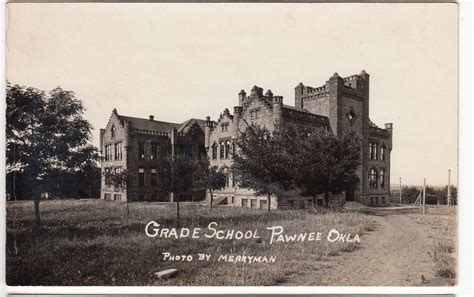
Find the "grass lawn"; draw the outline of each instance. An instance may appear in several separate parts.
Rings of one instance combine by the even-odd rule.
[[[129,218],[125,203],[97,200],[60,200],[56,201],[42,201],[41,206],[42,222],[40,239],[37,243],[33,242],[31,231],[34,218],[33,201],[7,202],[7,285],[14,285],[269,285],[282,284],[289,278],[296,276],[302,271],[315,267],[329,258],[342,252],[349,252],[357,248],[358,243],[338,242],[328,242],[325,237],[331,228],[341,232],[361,235],[374,227],[370,217],[359,213],[343,213],[333,212],[322,214],[301,210],[274,211],[270,213],[259,210],[225,207],[216,208],[211,212],[206,205],[181,203],[181,226],[189,228],[199,227],[205,229],[210,222],[218,222],[218,229],[253,230],[257,229],[262,239],[240,240],[226,240],[208,239],[203,236],[198,239],[185,238],[177,239],[150,238],[145,235],[145,225],[152,220],[156,221],[163,227],[175,227],[175,204],[131,203]],[[322,232],[324,238],[320,241],[312,241],[269,244],[270,231],[264,229],[276,225],[284,226],[286,234],[305,232]],[[216,261],[219,254],[277,257],[275,263],[235,263]],[[192,262],[163,261],[163,251],[178,255],[194,255]],[[164,280],[157,279],[152,273],[169,268],[179,269],[176,277]],[[212,254],[211,261],[197,261],[197,253]],[[13,243],[13,228],[15,222],[17,254]]]

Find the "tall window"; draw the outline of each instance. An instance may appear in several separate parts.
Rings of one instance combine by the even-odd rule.
[[[112,145],[106,145],[105,148],[105,160],[108,161],[112,160]]]
[[[225,157],[226,159],[229,158],[230,152],[230,148],[231,146],[230,141],[227,141],[225,144]]]
[[[372,188],[377,188],[377,172],[373,167],[371,170],[370,168],[368,179],[369,183],[369,187]]]
[[[229,173],[229,169],[227,167],[223,167],[225,168],[222,168],[222,172],[225,176],[225,181],[226,179],[225,186],[228,187],[229,185],[229,177],[230,177]]]
[[[144,186],[145,184],[145,173],[143,168],[139,168],[138,173],[138,183],[140,186]]]
[[[221,124],[222,130],[223,131],[228,131],[229,124],[227,123],[223,123]]]
[[[122,160],[122,143],[116,143],[114,148],[115,156],[115,160]]]
[[[217,159],[217,148],[218,150],[217,145],[215,142],[212,146],[212,159]]]
[[[114,139],[116,135],[116,130],[115,126],[112,126],[111,131],[111,138]]]
[[[384,161],[385,159],[385,147],[382,143],[382,145],[380,149],[380,160]]]
[[[385,186],[385,173],[383,169],[381,169],[380,172],[380,184],[381,188],[384,188]]]
[[[139,160],[144,160],[145,158],[145,154],[144,143],[139,143],[138,146],[138,154]]]
[[[377,160],[378,158],[378,145],[376,142],[374,145],[374,158],[372,159]]]
[[[158,158],[158,144],[154,143],[152,143],[151,146],[150,159],[155,160]]]
[[[220,159],[223,159],[225,155],[224,156],[225,152],[225,143],[223,142],[221,142],[219,148],[219,155]]]
[[[105,179],[105,183],[106,185],[110,185],[111,183],[110,177],[109,174],[111,172],[111,168],[105,168],[105,174],[106,172]]]
[[[369,159],[373,159],[373,144],[371,141],[369,144]]]
[[[151,186],[157,186],[157,169],[151,169],[150,179]]]

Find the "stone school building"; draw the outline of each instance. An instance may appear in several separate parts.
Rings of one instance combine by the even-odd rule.
[[[214,194],[215,203],[246,207],[267,209],[267,196],[256,196],[252,191],[237,187],[233,174],[231,155],[233,148],[233,141],[249,122],[263,126],[272,131],[290,126],[314,130],[327,130],[340,137],[345,131],[353,130],[362,138],[361,163],[357,171],[360,182],[355,189],[331,197],[331,204],[342,204],[346,201],[356,201],[372,206],[388,204],[390,195],[390,155],[392,148],[392,123],[386,123],[384,128],[377,127],[369,118],[369,74],[363,71],[359,74],[343,78],[336,73],[318,88],[299,83],[295,88],[294,106],[284,104],[283,97],[273,94],[271,90],[266,91],[255,85],[248,94],[243,89],[238,95],[238,103],[233,109],[232,114],[227,108],[214,120],[208,116],[205,120],[191,119],[180,124],[155,121],[152,116],[148,119],[140,119],[120,115],[114,110],[106,128],[100,130],[101,151],[105,158],[102,164],[102,170],[121,170],[125,167],[131,174],[131,184],[126,193],[116,192],[107,186],[103,178],[102,183],[101,198],[111,200],[146,200],[169,201],[173,199],[172,195],[160,192],[156,182],[156,154],[186,154],[195,155],[202,151],[208,154],[211,164],[219,167],[227,176],[226,188]],[[289,191],[271,199],[271,208],[304,208],[311,204],[312,198],[303,196],[297,191]],[[202,199],[204,194],[200,192],[182,194],[184,199]],[[322,195],[317,203],[322,204]]]

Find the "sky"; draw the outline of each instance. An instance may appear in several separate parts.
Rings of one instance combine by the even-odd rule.
[[[457,182],[457,41],[457,5],[452,3],[410,4],[393,3],[375,4],[119,4],[62,4],[42,3],[38,4],[10,3],[7,7],[7,79],[10,83],[50,90],[58,86],[75,92],[87,108],[85,116],[94,126],[92,142],[98,146],[100,129],[105,127],[113,108],[117,108],[119,114],[147,118],[150,114],[160,121],[181,122],[193,117],[216,119],[223,110],[237,105],[239,90],[244,89],[248,94],[254,84],[284,97],[284,104],[294,105],[294,87],[300,82],[315,87],[323,85],[335,71],[345,77],[365,71],[370,74],[370,119],[380,127],[389,122],[393,122],[393,149],[391,155],[391,183],[397,183],[400,176],[404,184],[422,184],[424,177],[430,185],[445,185],[451,168],[451,183]]]

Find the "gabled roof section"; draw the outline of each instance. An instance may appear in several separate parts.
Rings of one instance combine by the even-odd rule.
[[[179,126],[177,129],[178,132],[184,132],[184,133],[188,132],[188,131],[194,123],[197,123],[202,130],[204,131],[205,124],[205,120],[204,120],[192,118],[188,120],[179,125]]]
[[[126,116],[122,115],[118,115],[119,119],[123,122],[128,121],[126,122],[130,122],[133,129],[152,131],[161,132],[168,132],[180,126],[180,124],[153,120],[133,117]]]

